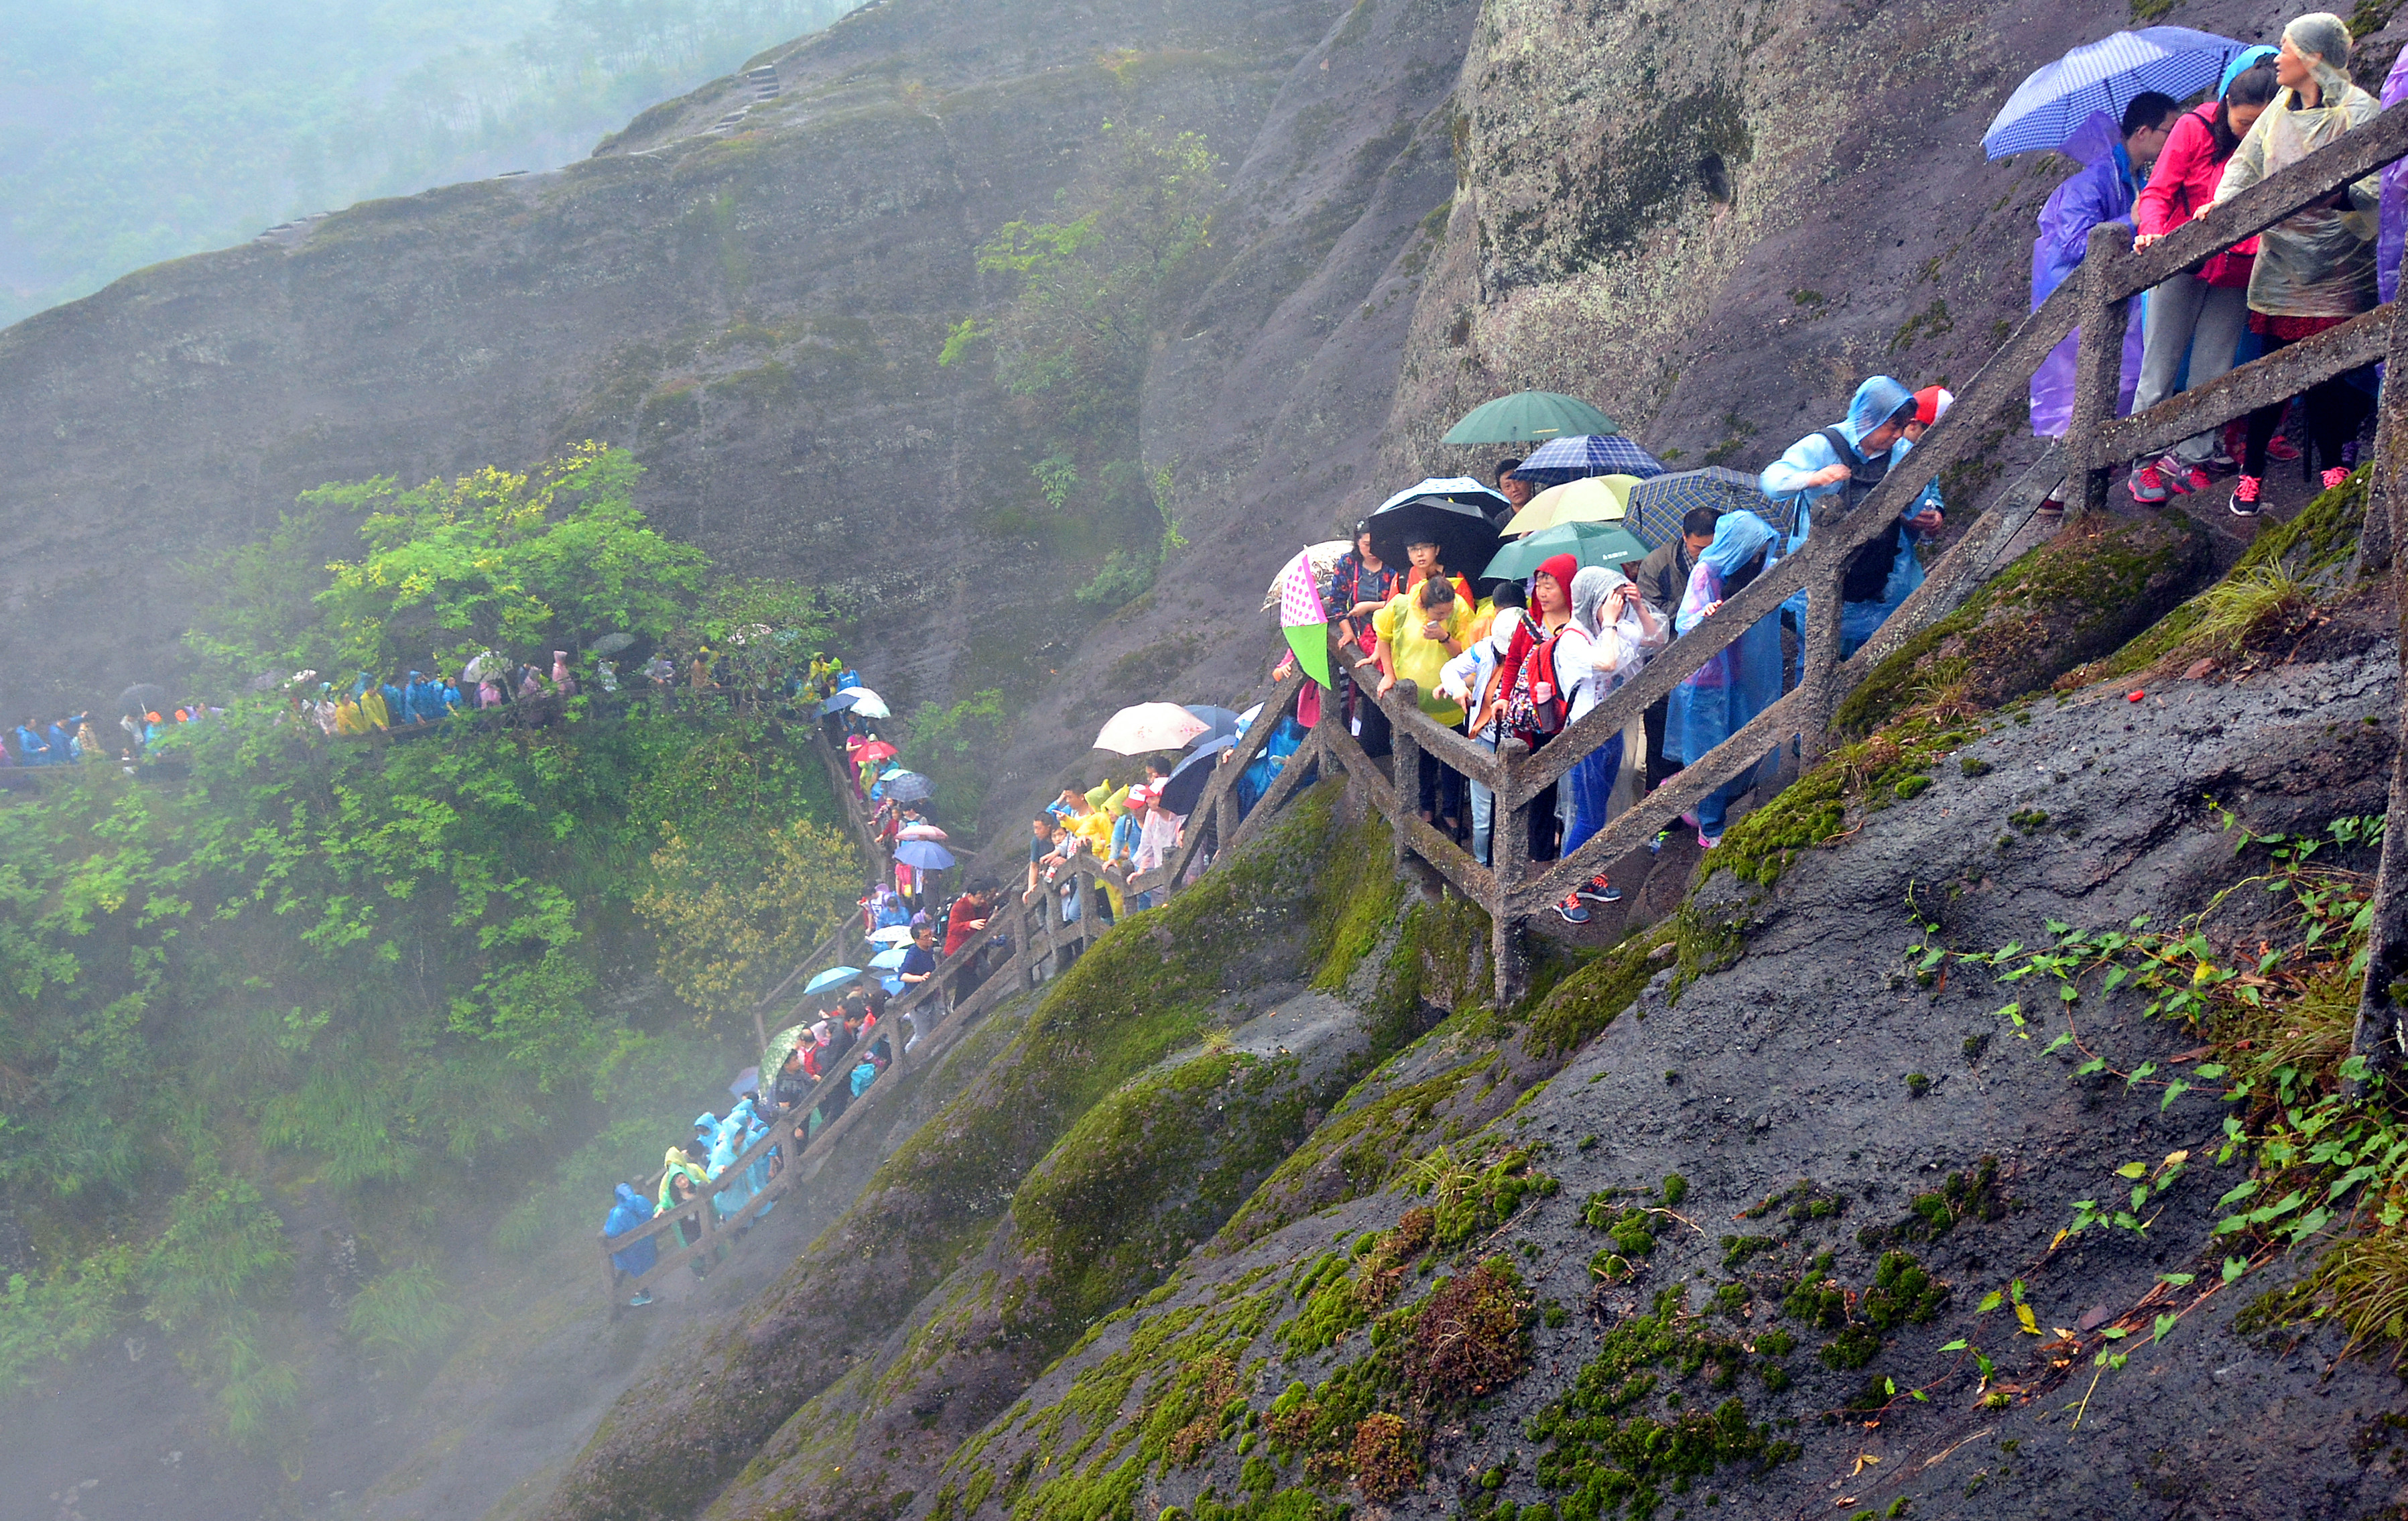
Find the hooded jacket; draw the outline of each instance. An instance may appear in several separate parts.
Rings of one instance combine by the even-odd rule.
[[[1778,611],[1767,614],[1671,692],[1666,728],[1666,752],[1693,765],[1780,697],[1784,682]],[[1727,512],[1718,523],[1713,542],[1699,553],[1674,624],[1677,634],[1688,634],[1706,619],[1708,605],[1728,599],[1730,581],[1761,557],[1764,570],[1776,562],[1776,532],[1753,511]]]
[[[2348,317],[2377,305],[2376,237],[2382,194],[2380,174],[2365,176],[2345,187],[2344,206],[2306,208],[2260,234],[2248,289],[2248,307],[2256,314],[2300,317]],[[2321,101],[2315,108],[2301,107],[2296,90],[2280,90],[2229,161],[2214,200],[2219,205],[2376,118],[2382,108],[2374,98],[2347,79],[2348,34],[2321,25],[2334,19],[2320,14],[2295,18],[2284,34],[2311,61]],[[2338,52],[2338,61],[2312,43]]]
[[[628,1184],[621,1183],[616,1187],[617,1201],[607,1215],[603,1229],[606,1238],[617,1236],[636,1228],[654,1215],[654,1206]],[[639,1276],[652,1268],[657,1260],[657,1248],[654,1239],[649,1236],[611,1255],[614,1266],[633,1275]]]
[[[2141,183],[2125,147],[2118,119],[2098,111],[2058,151],[2085,165],[2053,190],[2040,213],[2032,255],[2031,309],[2036,311],[2084,260],[2092,229],[2103,223],[2121,223],[2128,237]],[[2079,336],[2078,329],[2057,346],[2032,377],[2030,391],[2032,427],[2036,437],[2062,437],[2070,422]],[[2128,413],[2137,385],[2143,349],[2143,323],[2126,321],[2117,412]]]

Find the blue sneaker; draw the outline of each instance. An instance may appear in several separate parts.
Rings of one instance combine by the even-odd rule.
[[[1618,901],[1623,897],[1622,891],[1611,885],[1601,874],[1578,888],[1574,896],[1579,898],[1596,902],[1608,903]]]
[[[1555,911],[1570,924],[1582,925],[1589,922],[1591,915],[1586,907],[1580,902],[1579,895],[1574,896],[1555,906]]]

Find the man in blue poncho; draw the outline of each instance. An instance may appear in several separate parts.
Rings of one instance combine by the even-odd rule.
[[[2181,105],[2166,94],[2146,91],[2128,103],[2120,119],[2097,111],[2057,151],[2085,166],[2055,188],[2040,211],[2032,256],[2031,307],[2035,311],[2084,261],[2091,230],[2103,223],[2121,223],[2127,244],[2133,235],[2133,208],[2147,175],[2182,114]],[[2071,421],[2080,333],[2077,328],[2057,346],[2033,374],[2030,383],[2030,417],[2035,436],[2061,438]],[[2128,414],[2140,376],[2145,337],[2140,322],[2125,323],[2116,415]],[[2053,495],[2042,510],[2062,509],[2062,499]]]
[[[628,1184],[623,1183],[616,1187],[617,1201],[608,1214],[602,1230],[606,1240],[633,1230],[653,1216],[654,1205]],[[650,1236],[612,1254],[613,1266],[638,1279],[652,1270],[658,1258],[655,1239]],[[631,1306],[640,1307],[652,1301],[648,1290],[639,1289],[630,1301]]]
[[[37,721],[28,715],[15,731],[22,763],[29,767],[49,764],[50,753]]]
[[[1778,699],[1784,687],[1778,611],[1767,614],[1670,693],[1665,750],[1687,765],[1694,765]],[[1776,532],[1755,511],[1729,511],[1717,523],[1713,541],[1699,552],[1675,621],[1676,633],[1688,634],[1766,570],[1776,560]],[[1684,817],[1698,829],[1700,847],[1710,850],[1719,844],[1728,806],[1755,783],[1753,768],[1700,801],[1696,811]]]
[[[1860,502],[1914,447],[1906,432],[1918,422],[1918,397],[1891,377],[1876,375],[1858,385],[1843,422],[1802,438],[1761,473],[1760,485],[1768,496],[1795,500],[1797,527],[1784,547],[1784,555],[1797,553],[1810,535],[1817,508],[1834,521]],[[1897,528],[1860,548],[1849,560],[1842,581],[1842,654],[1853,654],[1922,582],[1925,575],[1914,547],[1943,524],[1935,492],[1927,491],[1902,512]],[[1804,630],[1806,592],[1789,597],[1783,610]]]

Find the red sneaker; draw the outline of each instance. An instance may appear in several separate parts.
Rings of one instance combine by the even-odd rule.
[[[2300,458],[2300,451],[2285,437],[2278,433],[2270,439],[2265,452],[2270,459],[2286,463],[2296,461]]]
[[[2128,481],[2128,488],[2133,500],[2143,505],[2161,505],[2169,498],[2169,487],[2162,478],[2158,465],[2148,465],[2134,470]]]
[[[2187,494],[2204,491],[2214,483],[2214,477],[2204,467],[2191,466],[2180,478],[2169,478],[2169,485],[2174,490]]]
[[[2261,482],[2258,477],[2243,474],[2238,477],[2229,504],[2230,512],[2237,517],[2254,518],[2259,514],[2258,501]]]

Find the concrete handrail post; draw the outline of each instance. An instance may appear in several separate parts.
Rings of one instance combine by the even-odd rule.
[[[2113,294],[2121,261],[2130,258],[2128,227],[2120,222],[2104,222],[2091,229],[2079,278],[2081,288],[2075,387],[2066,441],[2069,459],[2087,466],[2071,483],[2079,487],[2078,509],[2086,513],[2104,510],[2112,465],[2095,459],[2095,438],[2105,421],[2113,417],[2117,405],[2128,307],[2126,301]]]
[[[1842,596],[1847,556],[1828,547],[1818,550],[1810,539],[1808,553],[1817,558],[1810,571],[1805,629],[1801,644],[1801,682],[1805,695],[1805,717],[1801,728],[1800,770],[1818,761],[1828,742],[1830,721],[1837,705],[1836,678],[1842,649]]]
[[[1500,789],[1491,809],[1491,868],[1495,882],[1494,900],[1485,905],[1491,915],[1491,952],[1496,1007],[1500,1012],[1512,1008],[1528,990],[1528,964],[1525,926],[1513,908],[1528,871],[1530,802],[1507,803],[1515,791]],[[1508,737],[1499,743],[1497,753],[1505,778],[1512,780],[1529,754],[1528,743],[1517,737]]]
[[[1393,821],[1393,852],[1396,864],[1401,867],[1412,853],[1406,820],[1417,816],[1423,757],[1419,741],[1407,725],[1391,723],[1393,784],[1398,804]],[[1390,690],[1400,707],[1418,709],[1418,685],[1408,680],[1398,679]]]

